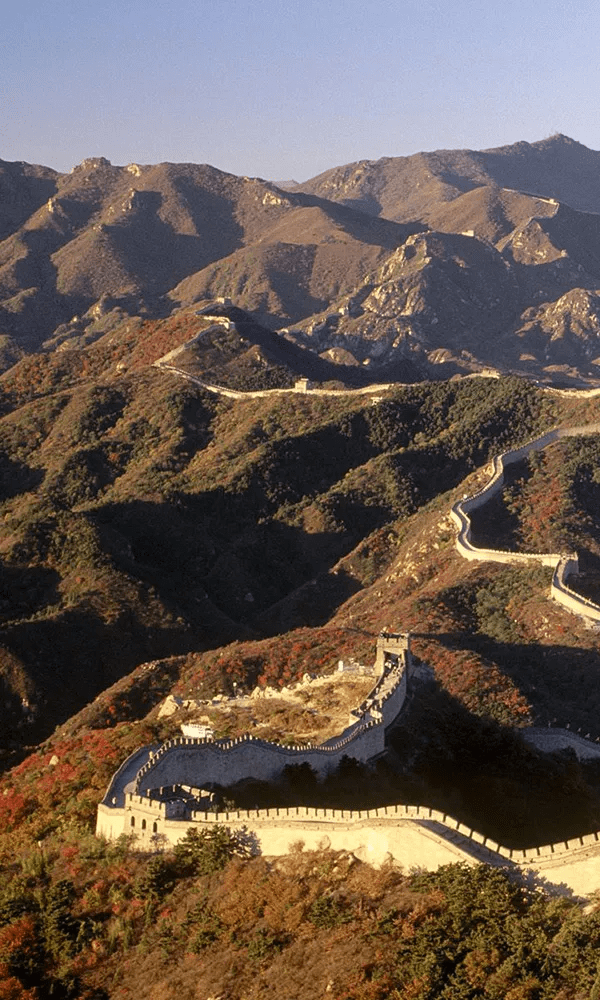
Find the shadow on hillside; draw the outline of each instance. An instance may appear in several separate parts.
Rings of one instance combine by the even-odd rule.
[[[300,805],[359,810],[404,803],[425,805],[445,812],[467,825],[509,847],[521,847],[552,842],[589,832],[600,826],[600,769],[584,769],[571,754],[543,755],[524,743],[518,731],[470,714],[464,706],[432,682],[417,685],[397,724],[387,734],[387,753],[370,766],[348,757],[342,759],[337,769],[321,780],[307,764],[285,768],[278,780],[265,782],[252,778],[218,789],[221,797],[241,809]]]
[[[272,636],[297,628],[321,626],[327,623],[342,604],[363,587],[359,581],[344,571],[338,570],[331,572],[323,572],[303,584],[251,620],[252,625],[258,629],[262,635]]]
[[[504,475],[505,480],[503,489],[493,496],[484,504],[470,513],[471,527],[471,541],[475,547],[497,549],[507,551],[525,551],[519,535],[520,524],[519,517],[507,507],[506,502],[508,489],[519,479],[527,481],[532,477],[527,462],[519,462],[508,466]]]
[[[142,500],[110,505],[94,512],[94,520],[102,534],[103,544],[118,569],[151,587],[173,614],[182,616],[194,627],[204,626],[207,598],[231,625],[235,622],[253,625],[261,615],[293,593],[298,595],[289,607],[291,619],[303,614],[302,624],[319,624],[358,587],[344,573],[328,576],[328,569],[354,545],[354,538],[346,531],[324,531],[309,533],[299,527],[263,518],[252,502],[252,493],[240,495],[216,491],[198,496],[180,495],[159,504]],[[286,630],[290,627],[283,604],[276,609],[268,629],[277,621],[277,627]]]
[[[470,649],[493,661],[516,685],[532,706],[535,725],[569,726],[576,733],[580,728],[583,736],[590,734],[593,739],[600,735],[600,648],[584,649],[568,645],[557,644],[541,645],[497,640],[483,634],[463,632],[433,634],[429,637],[449,649]]]
[[[449,813],[467,825],[509,847],[516,848],[555,842],[600,828],[600,765],[581,765],[571,751],[545,755],[524,742],[518,730],[498,724],[494,720],[473,715],[456,699],[434,682],[415,688],[406,721],[400,716],[400,723],[390,732],[388,741],[393,757],[400,762],[408,762],[411,778],[422,796],[418,801]]]
[[[44,738],[59,724],[63,722],[140,663],[172,655],[187,653],[231,640],[237,635],[231,631],[218,636],[200,628],[191,629],[184,621],[146,624],[143,606],[124,607],[116,620],[107,621],[90,607],[81,606],[56,613],[51,617],[15,623],[5,626],[2,633],[2,647],[22,665],[30,685],[29,701],[36,705],[35,721],[27,730],[28,740]],[[12,712],[4,711],[2,742],[8,744],[19,735],[23,739],[21,709],[15,705]]]
[[[60,575],[56,570],[41,566],[25,567],[16,567],[2,564],[1,569],[0,596],[0,622],[9,620],[13,621],[33,615],[48,606],[57,604],[61,598],[59,589]]]
[[[393,250],[402,245],[410,235],[421,232],[429,228],[424,222],[399,222],[379,217],[380,204],[370,195],[360,200],[352,200],[345,204],[338,202],[332,202],[314,195],[294,191],[294,197],[302,202],[308,207],[319,207],[339,224],[343,230],[361,242]]]
[[[230,203],[220,196],[203,191],[202,204],[187,205],[198,226],[197,234],[178,233],[169,222],[162,219],[158,212],[163,206],[163,196],[157,191],[138,192],[136,211],[128,215],[126,222],[104,227],[120,259],[128,262],[135,277],[135,284],[144,288],[144,293],[153,296],[163,295],[179,282],[232,252],[241,245],[244,230],[232,219]],[[206,218],[220,214],[220,225],[206,232]]]
[[[23,463],[13,460],[3,453],[0,457],[0,501],[12,498],[22,493],[35,490],[43,481],[45,473],[43,469],[30,467]]]

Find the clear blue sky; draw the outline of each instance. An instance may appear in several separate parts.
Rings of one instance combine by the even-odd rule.
[[[484,148],[523,140],[536,141],[558,130],[597,150],[600,146],[600,4],[592,0],[369,0],[147,0],[14,0],[4,6],[0,39],[0,159],[42,163],[66,171],[87,156],[106,155],[113,163],[175,161],[205,162],[234,173],[297,181],[348,161],[441,148]]]

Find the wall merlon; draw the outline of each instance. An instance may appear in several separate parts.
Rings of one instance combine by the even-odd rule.
[[[599,836],[597,831],[593,833],[588,835],[583,836],[582,839],[584,845],[595,846],[599,841]]]
[[[583,846],[583,841],[581,837],[579,837],[574,839],[566,841],[566,845],[567,849],[576,849]]]

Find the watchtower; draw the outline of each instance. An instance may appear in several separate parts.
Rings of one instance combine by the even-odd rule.
[[[296,380],[294,384],[294,390],[298,392],[307,393],[312,387],[312,383],[307,377],[303,377]]]
[[[386,663],[402,660],[408,668],[410,662],[410,633],[395,633],[384,629],[379,635],[377,639],[375,670],[377,674],[381,674]]]

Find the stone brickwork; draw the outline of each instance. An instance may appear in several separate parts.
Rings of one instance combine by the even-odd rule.
[[[337,850],[349,850],[361,859],[377,866],[391,860],[407,869],[418,867],[434,870],[441,865],[459,861],[474,864],[481,862],[532,873],[560,891],[585,898],[600,888],[600,833],[596,832],[561,842],[517,850],[504,847],[446,814],[427,807],[398,805],[358,811],[303,807],[213,813],[194,811],[184,821],[171,815],[172,803],[154,801],[128,792],[121,822],[115,822],[115,811],[104,805],[99,806],[98,833],[112,839],[124,830],[135,835],[141,850],[158,850],[167,843],[176,844],[191,826],[202,831],[223,823],[235,831],[244,831],[252,835],[257,853],[272,857],[285,854],[300,840],[308,850],[325,846]]]
[[[245,735],[234,739],[217,741],[187,737],[169,740],[159,747],[145,747],[135,752],[115,773],[99,809],[97,832],[112,839],[122,833],[131,831],[132,810],[136,833],[145,823],[144,832],[151,830],[160,818],[161,790],[183,785],[201,788],[211,784],[230,785],[246,778],[273,780],[280,776],[286,766],[308,764],[320,777],[335,769],[345,755],[366,763],[385,750],[385,732],[399,714],[406,698],[411,662],[408,635],[386,632],[378,636],[376,665],[378,677],[369,695],[351,715],[350,725],[340,734],[320,745],[284,746]],[[150,826],[141,802],[148,803],[154,817]],[[164,822],[159,831],[164,834]],[[184,814],[189,818],[189,807]]]

